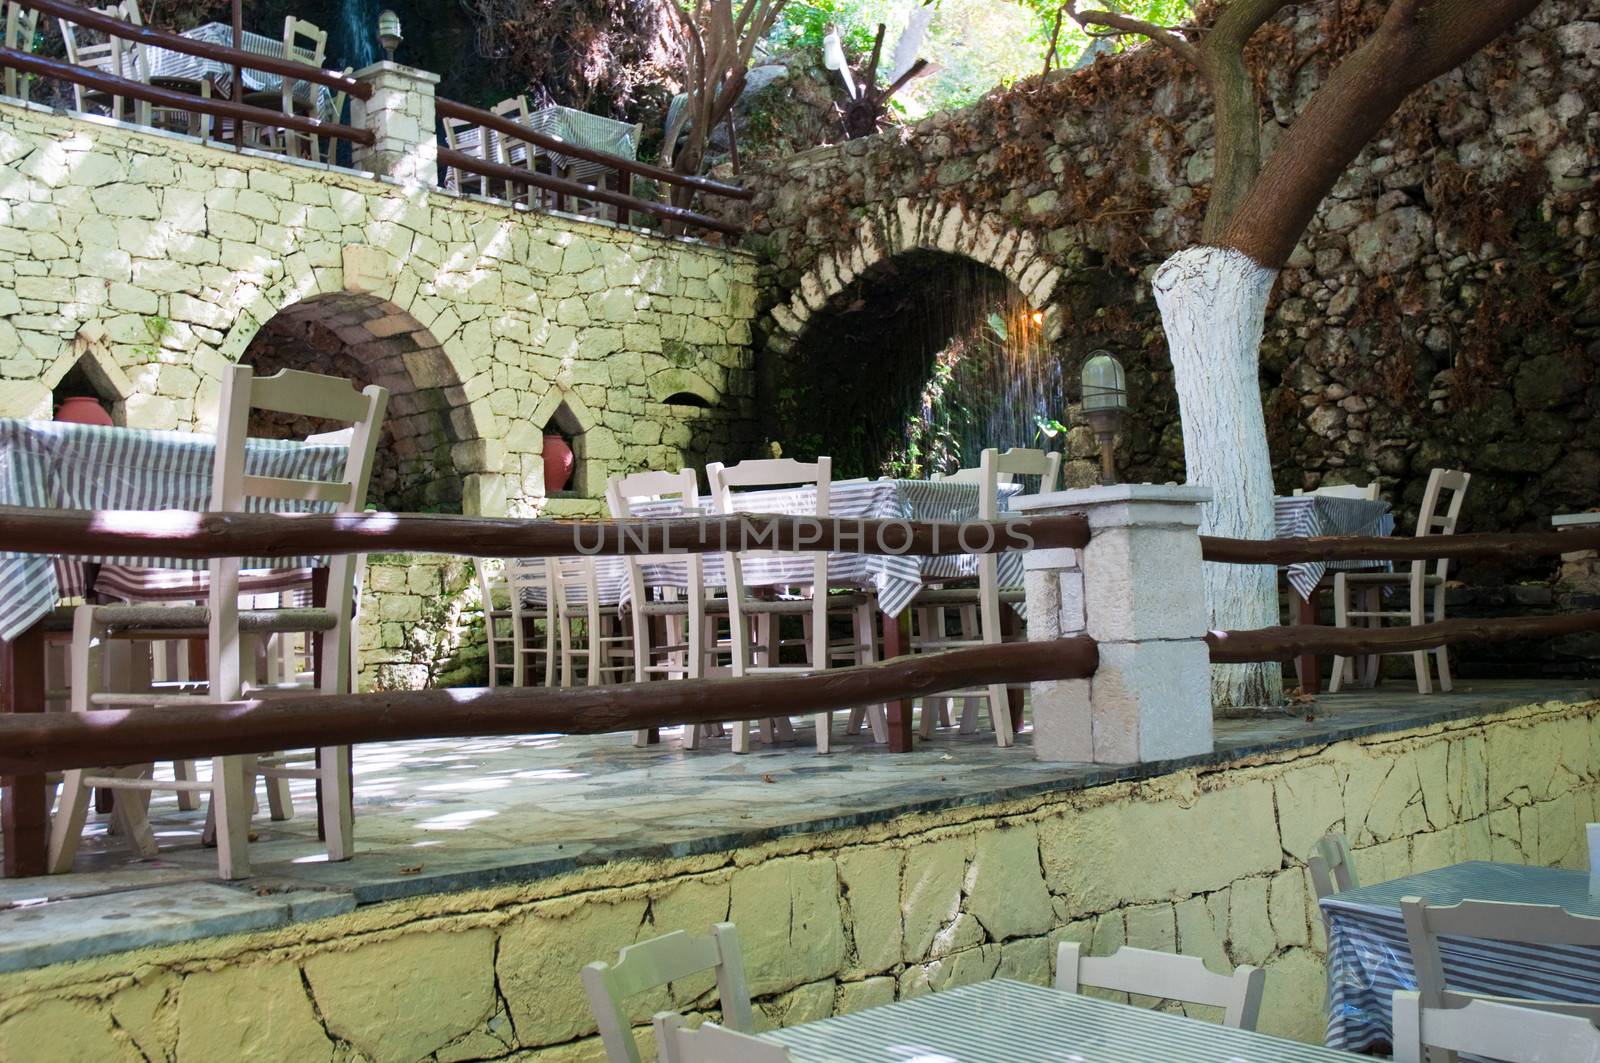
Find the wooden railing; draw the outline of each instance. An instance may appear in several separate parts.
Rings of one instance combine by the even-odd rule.
[[[547,733],[592,734],[689,723],[728,722],[748,718],[753,704],[782,705],[788,713],[810,713],[987,685],[1088,678],[1098,669],[1098,647],[1087,636],[925,654],[808,674],[552,689],[443,690],[308,697],[125,711],[0,714],[0,774],[38,779],[49,770],[392,740]],[[483,557],[541,557],[587,553],[621,555],[722,551],[742,535],[763,549],[804,550],[843,535],[861,553],[942,555],[1088,546],[1091,530],[1082,515],[1046,516],[992,523],[971,549],[944,524],[737,515],[685,520],[554,522],[428,515],[371,514],[340,516],[118,512],[0,509],[0,549],[67,556],[134,554],[189,558],[421,551]],[[1296,627],[1209,633],[1207,640],[1213,662],[1276,661],[1304,650],[1345,655],[1524,638],[1550,638],[1600,628],[1600,610],[1559,616],[1451,621],[1398,629]],[[1206,559],[1278,564],[1281,560],[1501,556],[1510,547],[1520,556],[1600,547],[1600,529],[1543,535],[1252,542],[1246,554],[1235,540],[1203,540]]]
[[[708,215],[670,204],[633,196],[633,178],[640,177],[692,193],[744,200],[753,198],[751,190],[702,177],[685,175],[654,165],[605,153],[530,129],[498,114],[442,98],[435,99],[435,111],[441,119],[460,120],[479,127],[485,140],[490,131],[525,144],[530,157],[537,151],[595,164],[616,176],[617,188],[586,184],[525,168],[492,161],[448,148],[440,148],[439,157],[443,165],[493,181],[550,193],[554,209],[565,209],[567,199],[585,199],[617,207],[616,221],[627,222],[629,211],[636,211],[696,229],[731,235],[741,234],[742,227]]]
[[[244,125],[282,129],[369,146],[376,141],[371,131],[276,109],[244,104],[242,70],[255,70],[320,86],[366,101],[372,94],[372,86],[340,73],[282,57],[263,55],[130,23],[68,0],[15,0],[18,4],[124,41],[227,64],[233,71],[234,99],[193,95],[8,47],[0,47],[0,67],[82,86],[115,97],[145,102],[162,110],[231,120],[234,124],[234,143],[242,146]]]
[[[1600,611],[1584,611],[1555,616],[1459,619],[1395,628],[1293,626],[1231,632],[1212,632],[1208,639],[1214,664],[1276,661],[1303,654],[1352,656],[1427,650],[1443,645],[1554,638],[1600,628]],[[1202,558],[1207,562],[1276,566],[1310,562],[1477,560],[1515,561],[1600,548],[1600,527],[1582,527],[1564,531],[1539,533],[1472,533],[1452,535],[1283,538],[1266,541],[1201,536]]]

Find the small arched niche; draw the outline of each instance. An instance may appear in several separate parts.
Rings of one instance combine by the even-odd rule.
[[[108,378],[103,368],[91,354],[83,354],[66,372],[51,390],[51,412],[59,410],[63,403],[72,398],[93,398],[110,413],[115,421],[121,424],[121,404],[123,397],[115,386]]]
[[[549,457],[549,441],[553,438],[559,438],[570,448],[573,458],[571,475],[564,485],[546,484],[549,497],[570,498],[587,497],[588,491],[586,428],[579,416],[564,400],[557,405],[543,427],[543,432],[546,442],[546,457]]]
[[[684,391],[671,394],[663,400],[666,405],[683,409],[711,409],[711,404],[706,398],[691,392]]]

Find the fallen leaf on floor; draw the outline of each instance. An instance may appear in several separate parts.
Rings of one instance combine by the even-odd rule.
[[[425,865],[419,864],[418,865],[402,866],[398,868],[398,873],[404,875],[408,875],[420,873]]]
[[[762,778],[763,782],[768,784],[775,783],[775,778],[770,774],[763,774]]]
[[[247,840],[250,842],[255,842],[259,840],[259,835],[253,831],[249,831],[247,834]]]
[[[952,761],[955,759],[952,754],[946,753],[941,755],[940,760],[945,761]]]

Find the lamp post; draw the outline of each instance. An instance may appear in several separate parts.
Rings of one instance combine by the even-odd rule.
[[[397,14],[391,9],[385,9],[379,14],[377,22],[378,38],[387,55],[387,59],[392,62],[395,58],[395,51],[403,40],[401,23]]]
[[[1093,351],[1082,367],[1082,414],[1099,439],[1101,454],[1101,480],[1103,484],[1115,484],[1114,440],[1127,408],[1127,394],[1124,367],[1106,350]]]

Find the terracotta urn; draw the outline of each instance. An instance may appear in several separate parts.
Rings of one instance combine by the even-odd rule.
[[[65,399],[57,409],[54,416],[54,421],[113,427],[114,422],[109,412],[95,398],[87,396],[73,396]]]
[[[572,478],[575,465],[575,456],[570,445],[564,437],[555,433],[550,433],[543,436],[543,460],[545,491],[548,496],[567,490]]]

